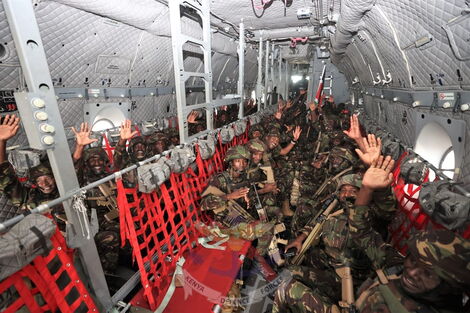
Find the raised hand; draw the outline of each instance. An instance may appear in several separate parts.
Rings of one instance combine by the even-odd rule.
[[[90,138],[91,130],[91,129],[88,124],[89,123],[81,123],[79,132],[73,126],[72,129],[73,133],[75,134],[77,147],[78,146],[85,146],[94,142],[98,141],[98,139],[94,139]]]
[[[372,134],[369,134],[367,138],[362,138],[364,152],[359,149],[355,149],[356,152],[361,160],[365,165],[370,166],[374,160],[378,159],[380,155],[381,151],[382,145],[381,139],[379,138],[376,139],[376,136]]]
[[[0,125],[0,141],[6,141],[15,136],[19,128],[19,126],[20,118],[14,115],[6,115]]]
[[[281,111],[281,113],[284,109],[286,105],[286,102],[284,100],[280,99],[278,101],[278,111]]]
[[[293,137],[294,141],[297,141],[299,138],[302,131],[301,127],[300,126],[296,126],[296,127],[293,132]]]
[[[121,140],[128,140],[130,139],[138,133],[137,131],[132,131],[132,127],[131,122],[130,120],[125,120],[122,124],[121,122],[120,132],[120,136]]]
[[[197,111],[193,111],[188,115],[187,120],[187,122],[191,124],[193,124],[197,123],[197,119],[199,115]]]
[[[395,161],[388,155],[385,159],[381,154],[377,159],[373,160],[371,165],[364,175],[362,182],[362,186],[371,190],[378,190],[383,189],[387,187],[392,183],[393,179],[393,175],[392,171],[394,166]]]
[[[362,136],[360,130],[360,124],[358,118],[356,114],[353,114],[350,118],[350,129],[346,131],[347,130],[343,131],[348,137],[356,141],[356,142],[361,140],[362,138]]]

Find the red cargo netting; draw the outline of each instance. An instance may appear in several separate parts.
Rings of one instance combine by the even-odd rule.
[[[32,263],[26,266],[0,283],[0,300],[2,300],[0,310],[7,313],[16,312],[21,309],[26,309],[31,312],[53,312],[58,311],[66,313],[97,312],[97,309],[92,299],[78,275],[73,264],[73,260],[69,250],[61,233],[57,230],[51,239],[53,247],[47,256],[39,256],[34,259]]]
[[[122,241],[129,240],[141,274],[141,281],[144,288],[144,294],[149,306],[153,310],[158,306],[170,284],[177,260],[185,251],[195,248],[199,234],[195,225],[199,222],[199,206],[200,194],[206,187],[211,176],[223,170],[223,159],[228,145],[220,144],[212,157],[206,160],[202,159],[198,146],[196,144],[196,169],[189,168],[182,174],[171,174],[169,181],[159,186],[158,190],[147,194],[138,192],[136,188],[124,188],[121,179],[117,182]],[[247,132],[231,141],[230,145],[246,143],[247,138]]]
[[[391,241],[392,245],[403,254],[405,254],[407,250],[406,242],[412,232],[427,229],[438,229],[444,227],[433,221],[422,209],[419,202],[419,191],[421,190],[421,186],[410,184],[406,184],[400,176],[401,166],[400,167],[402,161],[407,155],[406,151],[398,160],[393,174],[394,176],[394,180],[393,189],[397,199],[398,211],[396,216],[390,225]],[[464,238],[470,238],[470,226],[464,233]],[[429,182],[429,173],[427,173],[423,182]]]

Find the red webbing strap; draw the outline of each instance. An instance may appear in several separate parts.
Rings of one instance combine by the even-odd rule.
[[[111,146],[108,138],[106,134],[103,135],[105,143],[105,147],[104,148],[108,156],[109,161],[112,166],[114,164],[113,153],[114,147]]]
[[[192,244],[197,243],[197,233],[195,225],[198,221],[198,213],[192,193],[195,187],[191,188],[185,174],[172,174],[169,181],[159,186],[158,190],[147,194],[137,192],[136,188],[126,188],[118,181],[118,199],[119,209],[125,212],[120,214],[124,217],[128,230],[124,234],[129,240],[141,274],[141,281],[144,288],[144,294],[150,307],[154,310],[165,294],[165,290],[169,287],[174,269],[177,261],[184,251],[191,249]],[[145,271],[145,264],[149,264],[149,270]],[[178,234],[178,229],[182,229],[182,233]]]
[[[406,184],[404,180],[400,177],[401,163],[407,155],[406,151],[398,160],[393,174],[394,178],[394,182],[392,186],[397,199],[398,211],[396,216],[390,225],[391,242],[393,246],[401,252],[406,253],[407,248],[405,243],[409,236],[410,231],[415,230],[422,230],[428,228],[442,228],[442,226],[432,221],[430,218],[422,209],[419,202],[419,191],[421,190],[421,186],[410,184]],[[429,171],[425,177],[423,182],[429,182]]]
[[[67,251],[66,241],[58,230],[51,238],[53,247],[47,257],[38,256],[33,262],[35,268],[47,284],[49,291],[54,295],[58,306],[61,312],[74,312],[80,307],[86,307],[88,312],[97,312],[97,309],[90,295],[81,280],[74,266],[72,257]],[[55,272],[50,269],[52,264],[60,264],[60,268]]]
[[[97,309],[93,301],[78,275],[73,264],[73,259],[66,246],[65,241],[58,228],[55,233],[51,238],[52,248],[47,256],[39,256],[34,259],[32,263],[26,266],[0,283],[0,293],[4,293],[10,290],[10,296],[17,295],[18,299],[8,298],[11,302],[4,312],[17,312],[21,307],[26,306],[30,312],[58,311],[68,313],[73,313],[78,309],[89,312],[97,312]]]

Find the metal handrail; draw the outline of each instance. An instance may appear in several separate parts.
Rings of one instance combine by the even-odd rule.
[[[123,175],[141,166],[151,162],[169,154],[172,150],[168,150],[160,154],[158,154],[139,162],[133,164],[126,168],[113,173],[105,177],[76,190],[72,190],[65,193],[65,195],[40,205],[24,214],[18,215],[10,219],[0,223],[0,232],[3,232],[20,221],[29,214],[39,214],[73,197],[73,196],[91,189],[111,180],[119,178]],[[181,148],[185,145],[192,144],[205,137],[218,133],[222,129],[233,125],[237,122],[248,119],[249,115],[243,118],[208,132],[204,133],[199,136],[192,139],[187,143],[176,146]],[[261,114],[262,112],[256,112]]]

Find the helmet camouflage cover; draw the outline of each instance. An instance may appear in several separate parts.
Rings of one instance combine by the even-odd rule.
[[[352,164],[354,165],[358,160],[352,153],[349,149],[342,148],[338,147],[334,147],[331,151],[329,156],[332,157],[336,156],[339,157],[340,157],[348,161]]]
[[[30,169],[29,174],[30,180],[31,182],[35,182],[39,177],[47,175],[53,177],[54,177],[53,174],[52,170],[49,165],[49,164],[40,163],[40,164]]]
[[[350,185],[356,187],[360,189],[362,185],[362,176],[359,174],[349,174],[341,177],[338,182],[338,188],[340,188],[344,185]]]
[[[439,229],[416,233],[408,242],[409,251],[413,255],[420,261],[425,264],[431,266],[438,276],[452,286],[461,290],[468,290],[470,287],[470,241],[447,229]]]
[[[264,152],[268,149],[267,148],[263,141],[259,139],[251,139],[251,140],[247,142],[246,146],[250,152]]]
[[[161,132],[156,132],[148,137],[147,141],[151,144],[155,143],[159,141],[167,142],[169,139],[167,135]]]
[[[246,146],[240,145],[236,145],[238,146],[231,147],[227,152],[224,159],[225,162],[229,162],[235,159],[244,159],[249,160],[251,156],[249,151]]]
[[[250,138],[252,136],[254,132],[258,131],[262,134],[264,134],[265,130],[263,126],[259,123],[258,124],[252,125],[249,130],[249,134]]]
[[[108,161],[108,157],[105,151],[102,147],[92,147],[94,148],[89,148],[83,151],[83,160],[86,162],[91,158],[94,156],[98,156],[101,159],[105,161]]]
[[[267,132],[266,137],[279,137],[281,136],[279,128],[273,127]]]

